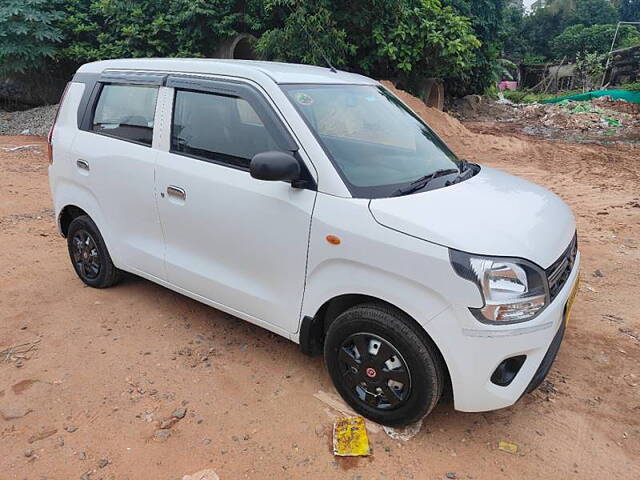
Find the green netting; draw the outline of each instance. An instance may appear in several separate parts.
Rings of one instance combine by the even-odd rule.
[[[636,92],[624,90],[601,90],[580,94],[556,97],[551,99],[544,100],[540,103],[556,103],[564,101],[588,101],[594,98],[605,96],[609,96],[615,99],[622,99],[632,103],[640,103],[640,92]]]

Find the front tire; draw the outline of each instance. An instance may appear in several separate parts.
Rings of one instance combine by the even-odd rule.
[[[355,306],[345,311],[331,324],[326,335],[324,352],[327,368],[337,390],[344,399],[355,411],[380,424],[397,427],[416,422],[431,412],[441,396],[444,382],[444,368],[436,348],[406,314],[384,304],[371,303]]]
[[[85,214],[74,219],[69,226],[67,237],[68,250],[72,264],[79,278],[87,285],[96,288],[106,288],[115,284],[120,280],[121,272],[114,266],[104,241],[97,227],[90,217]]]

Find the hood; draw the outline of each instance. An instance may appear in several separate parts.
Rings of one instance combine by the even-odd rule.
[[[572,239],[575,231],[575,219],[570,209],[558,196],[543,188],[528,181],[495,169],[482,167],[479,173],[469,180],[443,188],[404,196],[370,200],[370,210],[376,221],[384,226],[424,240],[470,253],[524,258],[546,268],[559,258]]]

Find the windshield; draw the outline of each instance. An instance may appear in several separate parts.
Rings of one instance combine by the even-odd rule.
[[[428,175],[441,170],[459,169],[458,161],[455,156],[430,128],[388,91],[381,86],[345,85],[284,85],[283,90],[313,131],[349,188],[354,197],[365,198],[376,198],[394,195],[397,191]]]

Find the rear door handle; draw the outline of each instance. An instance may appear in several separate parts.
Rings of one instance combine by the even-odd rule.
[[[172,185],[167,187],[167,194],[174,197],[178,198],[182,200],[186,200],[186,194],[185,190],[179,187]]]
[[[90,167],[88,162],[82,159],[78,159],[76,163],[78,168],[88,171],[90,170]]]

